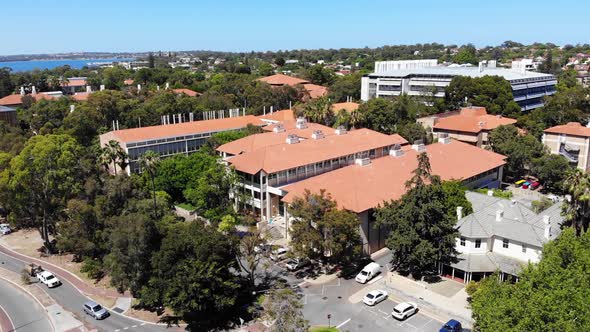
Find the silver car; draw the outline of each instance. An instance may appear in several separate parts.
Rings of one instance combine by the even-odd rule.
[[[11,233],[12,231],[9,225],[10,224],[0,224],[0,234],[5,235]]]
[[[85,313],[93,317],[98,320],[103,319],[109,316],[110,315],[108,311],[100,305],[93,301],[89,301],[85,303],[84,303],[83,307]]]

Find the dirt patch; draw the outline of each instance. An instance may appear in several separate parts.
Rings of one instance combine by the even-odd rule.
[[[159,323],[162,318],[168,316],[172,316],[173,314],[172,310],[166,309],[162,315],[159,315],[155,312],[153,312],[145,310],[140,310],[134,309],[132,306],[125,314],[125,315],[142,320],[157,323]],[[183,324],[185,322],[179,322],[179,324]]]

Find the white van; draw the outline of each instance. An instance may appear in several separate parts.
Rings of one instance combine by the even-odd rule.
[[[381,269],[380,265],[378,263],[372,262],[365,266],[357,276],[356,276],[355,280],[360,283],[364,284],[370,280],[375,276],[380,273],[380,269]]]

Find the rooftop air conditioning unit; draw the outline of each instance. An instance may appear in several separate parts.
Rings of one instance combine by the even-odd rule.
[[[299,143],[299,137],[297,135],[293,135],[291,134],[287,136],[286,141],[287,144],[294,144]]]
[[[438,142],[442,144],[447,144],[451,143],[451,138],[450,138],[448,133],[440,133],[438,136]]]
[[[355,164],[362,166],[366,166],[371,164],[371,162],[370,158],[359,158],[355,160]]]
[[[273,128],[273,132],[276,133],[280,133],[285,132],[285,126],[284,128],[283,124],[279,123]]]
[[[404,151],[401,149],[401,145],[397,144],[395,144],[391,150],[389,152],[390,155],[396,157],[400,157],[404,155]]]
[[[335,131],[335,134],[338,135],[343,135],[347,133],[347,129],[343,126],[338,126]]]
[[[418,152],[424,152],[426,150],[424,145],[423,140],[419,139],[421,140],[416,140],[412,146],[412,150],[413,149]]]
[[[314,139],[321,139],[325,137],[323,132],[320,130],[315,130],[314,132],[313,130],[312,137]]]
[[[306,129],[307,127],[307,120],[306,122],[305,118],[298,118],[296,121],[296,128],[299,129]]]

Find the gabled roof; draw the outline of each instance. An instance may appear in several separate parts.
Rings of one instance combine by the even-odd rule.
[[[249,153],[253,151],[275,145],[287,144],[286,141],[288,135],[295,135],[303,139],[311,139],[313,131],[321,130],[325,136],[330,136],[335,134],[334,129],[319,124],[311,123],[307,123],[307,128],[303,129],[299,129],[292,127],[280,133],[270,132],[256,134],[245,137],[222,145],[217,148],[217,151],[224,152],[233,155],[238,155],[244,153]]]
[[[266,113],[268,114],[258,116],[261,120],[266,122],[273,123],[282,122],[280,123],[289,122],[295,122],[296,118],[294,113],[292,109],[287,109],[283,110],[277,111],[270,113]]]
[[[4,97],[0,99],[0,105],[5,106],[10,106],[15,105],[13,106],[21,105],[22,103],[22,98],[23,96],[19,94],[13,94]],[[37,101],[44,99],[45,100],[53,100],[56,98],[54,97],[46,94],[42,92],[41,93],[33,94],[29,94],[29,96],[31,96]]]
[[[434,125],[434,129],[478,133],[481,131],[489,131],[494,129],[501,125],[507,125],[517,123],[516,119],[502,117],[501,115],[489,115],[484,107],[470,107],[461,109],[460,114],[443,117],[439,117]]]
[[[70,97],[73,99],[77,101],[84,101],[88,100],[90,93],[86,92],[78,92],[80,93],[76,93]]]
[[[555,126],[544,130],[545,133],[562,134],[584,137],[590,137],[590,128],[582,126],[579,122],[569,122],[568,124]]]
[[[367,129],[358,129],[342,135],[334,135],[319,139],[309,139],[293,144],[287,144],[275,145],[262,148],[240,155],[228,159],[229,163],[238,170],[250,174],[255,174],[262,170],[268,173],[272,173],[339,157],[344,156],[358,152],[399,144],[407,144],[407,141],[399,135],[386,135]]]
[[[87,82],[86,78],[81,77],[78,77],[74,78],[68,78],[68,81],[60,84],[63,87],[73,87],[86,86]]]
[[[473,192],[467,192],[466,196],[473,206],[474,212],[458,221],[457,227],[462,236],[473,238],[485,238],[498,237],[505,238],[534,246],[541,247],[543,243],[548,241],[544,236],[545,226],[543,220],[543,216],[549,216],[551,224],[551,238],[555,238],[560,232],[560,225],[563,221],[561,214],[561,203],[555,204],[539,214],[535,214],[532,210],[520,203],[504,199]],[[496,213],[502,210],[502,216],[500,221],[496,221]]]
[[[124,82],[125,85],[132,85],[134,84],[134,80],[132,79],[125,79]]]
[[[318,98],[324,96],[328,94],[328,90],[326,87],[309,83],[311,84],[303,84],[304,89],[306,90],[312,100],[313,99]]]
[[[332,110],[337,114],[340,110],[344,110],[350,113],[356,110],[360,107],[360,104],[353,102],[343,102],[341,103],[334,103],[332,106]]]
[[[406,191],[405,182],[412,177],[412,172],[417,166],[417,152],[408,146],[403,148],[404,154],[398,157],[386,156],[372,160],[369,166],[352,165],[310,178],[286,186],[281,189],[289,193],[282,200],[288,203],[292,202],[295,197],[301,197],[306,189],[315,192],[325,189],[337,203],[339,207],[358,213],[374,208],[385,201],[396,200],[402,197]],[[444,180],[458,180],[470,178],[501,166],[505,164],[505,156],[458,141],[454,140],[447,144],[437,143],[426,146],[426,152],[429,158],[433,174],[438,175]]]
[[[173,92],[177,94],[184,94],[188,96],[193,97],[200,95],[201,94],[197,92],[189,89],[184,88],[181,88],[177,89],[172,89]]]
[[[201,133],[206,133],[241,129],[247,127],[248,124],[259,126],[266,124],[256,117],[251,115],[246,116],[234,117],[229,118],[187,122],[176,124],[162,125],[128,129],[118,130],[107,133],[116,136],[120,142],[128,143],[146,141],[156,139],[168,138]]]
[[[310,83],[309,81],[282,74],[276,74],[274,75],[273,75],[257,79],[259,81],[267,83],[271,85],[278,85],[280,86],[285,85],[294,86],[298,84],[305,84]]]

